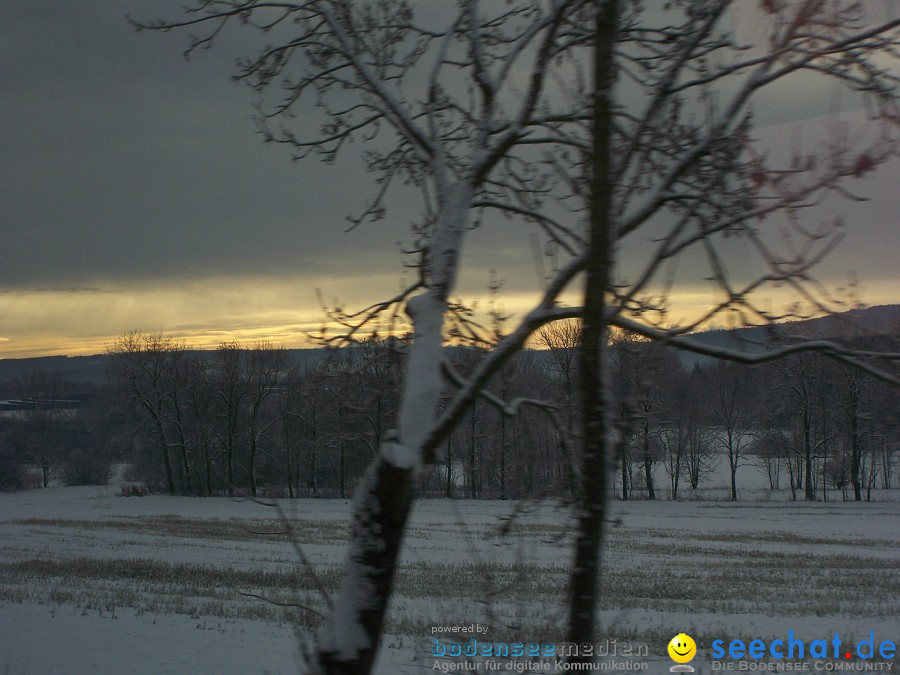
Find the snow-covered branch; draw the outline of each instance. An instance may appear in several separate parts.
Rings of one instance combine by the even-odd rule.
[[[796,353],[809,352],[820,353],[869,373],[879,379],[894,385],[900,386],[900,378],[882,369],[876,368],[863,359],[872,359],[886,361],[900,361],[900,353],[859,350],[828,340],[804,340],[758,353],[751,353],[725,347],[705,344],[687,335],[678,335],[666,330],[648,326],[627,317],[617,316],[611,319],[611,324],[646,338],[663,343],[682,350],[715,358],[749,365],[774,361]]]

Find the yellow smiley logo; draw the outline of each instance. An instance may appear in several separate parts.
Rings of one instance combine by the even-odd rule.
[[[684,633],[680,633],[672,638],[668,645],[668,653],[671,659],[677,663],[682,664],[686,663],[692,660],[696,654],[696,645],[693,639],[688,635]]]

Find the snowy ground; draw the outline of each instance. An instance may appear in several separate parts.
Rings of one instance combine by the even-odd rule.
[[[311,611],[283,608],[246,594],[323,609],[319,583],[329,592],[335,587],[346,541],[349,502],[338,500],[284,501],[294,533],[313,569],[304,569],[273,509],[241,500],[118,496],[114,488],[55,488],[0,495],[0,673],[231,673],[298,672],[301,656],[293,625],[313,626],[317,619]],[[836,633],[848,644],[874,633],[880,639],[900,639],[900,503],[818,503],[616,502],[603,571],[603,628],[597,642],[615,638],[619,644],[647,644],[653,673],[667,670],[666,644],[677,632],[691,633],[701,650],[694,664],[709,672],[709,647],[714,638],[784,638],[789,629],[808,641]],[[431,638],[434,628],[476,624],[488,627],[487,640],[560,643],[571,528],[563,510],[551,505],[531,505],[511,520],[512,502],[419,501],[407,537],[379,673],[432,671]]]

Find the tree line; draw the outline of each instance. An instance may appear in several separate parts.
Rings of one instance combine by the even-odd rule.
[[[124,335],[111,346],[105,384],[94,388],[62,382],[57,375],[34,372],[18,379],[18,409],[0,417],[0,485],[9,488],[61,479],[70,484],[105,483],[115,465],[128,465],[125,477],[160,493],[205,496],[242,494],[295,497],[348,497],[384,438],[393,432],[405,371],[407,340],[370,338],[352,347],[321,350],[313,361],[298,362],[284,349],[263,341],[247,347],[231,342],[207,352],[190,351],[177,338],[135,332]],[[896,391],[882,380],[813,352],[798,352],[776,362],[749,367],[725,361],[686,362],[666,345],[619,333],[608,349],[617,443],[615,488],[618,499],[678,498],[709,485],[713,474],[729,476],[729,498],[739,499],[740,470],[762,472],[770,490],[789,489],[793,499],[827,498],[827,489],[843,489],[848,499],[872,499],[872,489],[893,487],[898,436]],[[508,362],[442,443],[439,459],[421,481],[420,493],[431,496],[483,498],[573,497],[578,489],[578,469],[573,454],[584,428],[577,400],[576,374],[580,326],[573,320],[547,325],[538,335],[539,349],[524,350]],[[446,347],[455,372],[465,376],[475,368],[486,349],[471,347]],[[498,401],[521,402],[512,417]]]

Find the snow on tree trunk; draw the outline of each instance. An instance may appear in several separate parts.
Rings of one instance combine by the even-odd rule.
[[[423,456],[422,447],[437,412],[442,389],[441,358],[446,300],[456,281],[459,257],[473,194],[472,186],[461,183],[447,188],[441,211],[429,242],[431,279],[428,291],[409,300],[407,310],[414,327],[414,340],[410,349],[407,376],[398,413],[399,428],[395,438],[380,439],[379,455],[371,464],[356,491],[349,552],[344,567],[344,576],[331,614],[319,631],[319,663],[326,673],[368,673],[374,664],[406,523],[412,506],[414,482],[420,468],[433,459]]]

